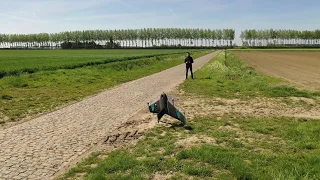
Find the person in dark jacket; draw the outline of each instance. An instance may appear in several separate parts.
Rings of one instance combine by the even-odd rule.
[[[184,63],[185,61],[186,67],[186,80],[188,77],[188,70],[190,69],[192,80],[193,78],[192,64],[194,61],[192,57],[191,58],[189,51],[187,54],[187,58],[186,56]]]

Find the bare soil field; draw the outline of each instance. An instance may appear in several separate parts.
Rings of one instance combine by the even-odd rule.
[[[284,79],[294,84],[298,87],[313,90],[320,90],[320,52],[232,52],[237,56],[258,70],[268,75],[273,76]]]

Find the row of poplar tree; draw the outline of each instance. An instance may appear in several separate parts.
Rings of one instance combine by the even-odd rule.
[[[241,32],[240,37],[244,46],[279,46],[277,47],[286,46],[297,46],[301,47],[306,46],[311,46],[309,47],[315,46],[320,47],[320,31],[319,29],[311,31],[312,30],[305,30],[301,31],[297,30],[287,30],[283,29],[275,30],[274,29],[260,30],[250,29],[252,30],[245,30]]]
[[[146,28],[142,29],[132,29],[110,30],[95,30],[73,31],[68,31],[57,33],[20,34],[0,34],[0,48],[18,48],[61,47],[61,44],[65,43],[82,44],[86,47],[87,44],[93,44],[105,45],[107,44],[111,47],[120,47],[124,48],[135,47],[162,47],[166,46],[179,47],[211,47],[232,46],[235,38],[235,30],[231,29],[208,29],[174,28]],[[297,30],[273,29],[259,30],[251,29],[247,30],[241,31],[240,38],[242,41],[243,46],[249,46],[251,47],[258,46],[320,46],[320,30],[307,30],[301,31]]]
[[[4,47],[49,47],[58,46],[62,43],[68,42],[85,43],[94,42],[101,45],[105,45],[107,43],[115,44],[121,47],[144,47],[167,46],[191,46],[200,47],[225,46],[232,45],[234,38],[236,32],[232,29],[194,29],[172,28],[145,28],[143,29],[133,29],[111,30],[96,30],[74,31],[69,31],[57,33],[19,34],[0,34],[0,44]]]

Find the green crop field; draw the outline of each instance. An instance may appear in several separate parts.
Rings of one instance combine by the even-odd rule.
[[[125,50],[0,50],[0,78],[4,76],[11,75],[16,75],[25,72],[31,73],[43,70],[71,69],[92,65],[103,64],[111,62],[148,57],[159,55],[165,55],[185,52],[190,51],[185,49],[177,50]]]

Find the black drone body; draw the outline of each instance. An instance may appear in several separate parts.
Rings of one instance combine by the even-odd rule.
[[[170,103],[166,94],[164,93],[162,93],[159,100],[154,103],[150,105],[148,102],[149,107],[149,111],[153,113],[157,113],[158,121],[158,123],[165,113],[166,114],[172,117],[177,119],[183,123],[184,124],[186,124],[186,119],[184,115],[177,109],[175,108],[173,104]]]

